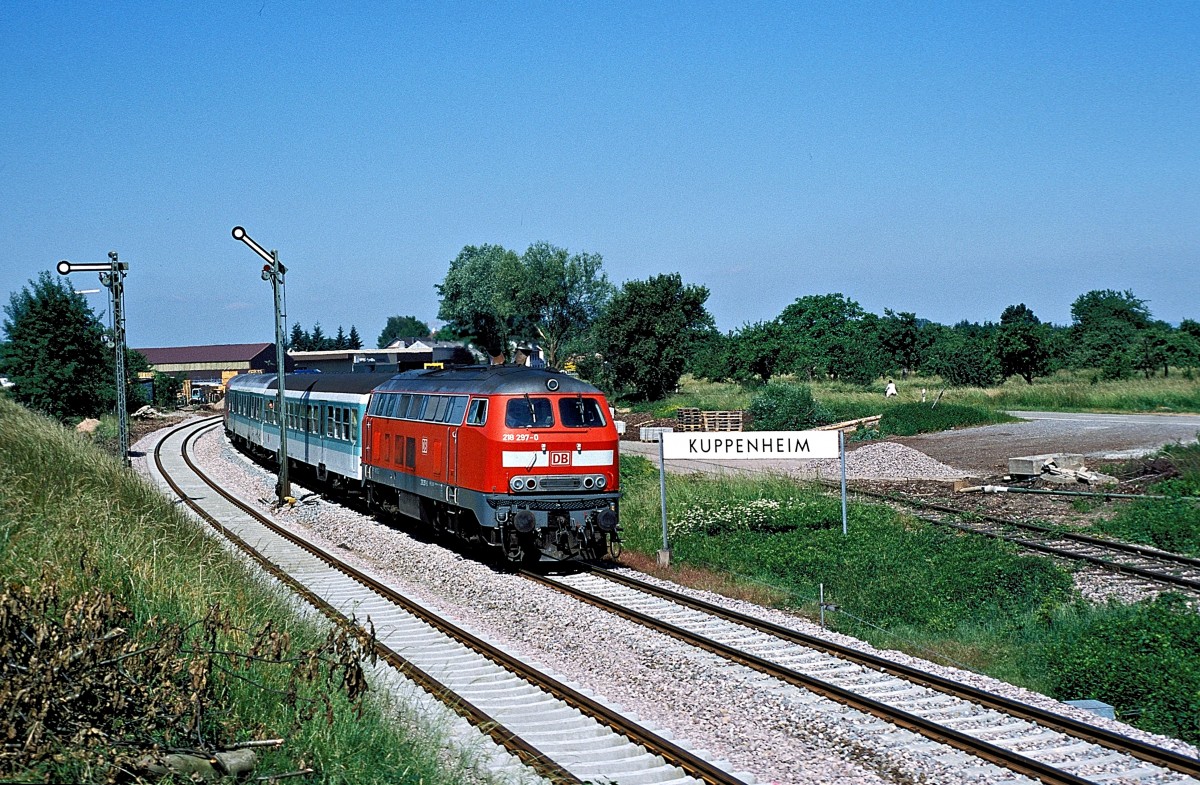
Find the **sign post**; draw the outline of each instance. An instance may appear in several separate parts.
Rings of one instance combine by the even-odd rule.
[[[669,559],[665,478],[665,460],[733,460],[766,459],[803,460],[841,458],[841,494],[843,534],[847,533],[846,514],[846,490],[844,436],[842,431],[799,431],[724,432],[718,433],[663,433],[659,434],[660,490],[662,504],[663,548],[659,555],[659,564],[665,566],[664,559]]]
[[[284,286],[284,279],[287,269],[279,260],[277,251],[273,250],[269,253],[250,237],[242,226],[236,226],[231,230],[234,239],[242,242],[267,262],[261,273],[262,280],[271,282],[274,298],[275,334],[277,369],[277,393],[276,416],[280,431],[279,468],[277,487],[278,505],[284,505],[291,496],[288,474],[287,431],[287,421],[285,405],[285,357],[284,340],[286,316],[282,306]]]
[[[73,263],[62,259],[55,268],[61,276],[74,272],[98,272],[101,283],[109,290],[112,338],[114,345],[114,352],[117,401],[118,436],[121,459],[126,466],[130,466],[126,384],[126,334],[123,291],[125,274],[129,267],[128,263],[119,262],[117,251],[109,251],[109,263]]]

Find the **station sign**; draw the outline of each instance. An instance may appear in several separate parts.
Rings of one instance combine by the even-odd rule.
[[[687,459],[698,460],[762,459],[832,459],[840,456],[838,431],[809,431],[718,432],[714,433],[661,433],[663,456],[669,460]]]

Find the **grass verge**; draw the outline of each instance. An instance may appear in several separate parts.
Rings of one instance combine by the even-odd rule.
[[[1095,698],[1114,704],[1122,717],[1144,728],[1200,742],[1200,666],[1200,617],[1170,599],[1153,604],[1094,607],[1078,600],[1069,573],[1049,560],[1021,554],[1008,544],[931,526],[878,504],[851,503],[848,513],[849,536],[842,536],[840,500],[815,487],[799,485],[784,477],[747,478],[676,475],[668,477],[668,527],[674,565],[711,571],[741,584],[757,596],[782,598],[776,604],[816,618],[819,586],[840,611],[828,617],[831,626],[885,648],[899,648],[919,656],[963,666],[1064,699]],[[657,468],[642,458],[622,457],[622,522],[625,547],[646,557],[661,548],[662,537]],[[1097,668],[1099,662],[1124,658],[1132,668]],[[1099,638],[1096,630],[1120,630]],[[1086,649],[1091,656],[1067,656]]]
[[[256,774],[277,774],[312,768],[316,772],[302,781],[353,783],[455,783],[477,779],[469,762],[446,752],[445,729],[430,727],[403,708],[361,695],[361,641],[329,633],[323,625],[298,617],[287,598],[255,576],[145,482],[83,438],[0,397],[0,548],[5,656],[0,656],[0,716],[7,738],[24,740],[0,755],[0,779],[99,782],[145,775],[139,762],[146,753],[193,749],[207,752],[258,739],[284,738],[282,747],[261,749]],[[22,677],[29,682],[25,693],[14,687]]]

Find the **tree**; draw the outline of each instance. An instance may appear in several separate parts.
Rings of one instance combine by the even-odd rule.
[[[113,351],[104,344],[105,331],[81,294],[77,294],[63,281],[53,280],[49,272],[43,272],[29,286],[11,295],[3,326],[8,342],[0,359],[0,371],[16,383],[14,394],[19,402],[62,420],[72,417],[94,416],[112,408],[115,398]]]
[[[324,334],[319,322],[314,325],[308,342],[310,351],[322,351],[328,348],[326,344],[328,340]]]
[[[920,369],[932,340],[928,330],[922,330],[922,324],[912,312],[903,312],[897,313],[885,308],[883,317],[879,324],[879,337],[880,345],[888,361],[888,365],[900,369],[902,378],[907,378],[908,372]]]
[[[995,326],[990,324],[980,325],[963,321],[952,328],[940,328],[939,333],[930,351],[929,369],[942,376],[949,385],[987,387],[995,385],[1001,378],[1001,368],[995,352]]]
[[[347,340],[347,348],[354,350],[361,350],[363,347],[363,342],[353,323]]]
[[[521,258],[521,267],[516,285],[516,300],[513,308],[517,327],[528,338],[540,338],[549,366],[557,367],[565,347],[582,339],[614,291],[602,269],[602,256],[585,252],[569,255],[567,250],[544,241],[530,245]]]
[[[756,380],[766,384],[779,370],[784,343],[784,329],[777,320],[745,325],[731,337],[729,352],[729,374],[732,378],[742,382]]]
[[[308,335],[302,328],[299,322],[293,324],[288,342],[288,349],[295,351],[307,351],[309,348],[310,339]]]
[[[182,381],[179,375],[172,375],[159,372],[155,372],[153,385],[154,393],[154,405],[161,409],[175,409],[177,400],[182,390]]]
[[[521,265],[519,257],[513,252],[497,245],[465,246],[451,265],[442,284],[435,286],[441,298],[438,316],[455,334],[466,337],[493,357],[500,357],[506,353],[509,338],[528,322],[517,309],[517,294],[521,279]]]
[[[1040,320],[1022,303],[1014,306],[1010,305],[1003,311],[996,337],[996,352],[1003,378],[1018,374],[1032,386],[1034,376],[1045,376],[1049,370],[1049,358],[1047,334]]]
[[[684,371],[696,377],[716,381],[722,381],[730,377],[732,365],[731,353],[733,346],[732,337],[714,328],[698,332],[687,355]]]
[[[431,330],[428,324],[413,316],[390,316],[377,340],[377,348],[383,349],[399,338],[424,337],[431,335]],[[355,334],[352,328],[352,336]]]
[[[348,348],[348,341],[345,333],[341,325],[339,324],[335,338],[333,340],[332,348],[336,350],[344,350]]]
[[[784,309],[778,320],[784,331],[781,370],[789,370],[810,379],[818,377],[845,378],[858,383],[867,383],[883,371],[884,361],[879,348],[877,317],[869,318],[859,304],[838,293],[801,297]]]
[[[697,336],[714,328],[713,319],[704,306],[709,293],[705,286],[684,285],[678,273],[658,275],[644,281],[627,281],[610,301],[596,322],[594,333],[602,357],[611,369],[617,384],[636,398],[655,401],[676,388],[687,361],[687,353]]]
[[[1102,367],[1107,375],[1117,372],[1117,378],[1128,374],[1133,365],[1138,333],[1150,325],[1151,315],[1144,301],[1135,297],[1131,291],[1094,290],[1077,297],[1071,308],[1073,322],[1072,329],[1075,345],[1072,359],[1076,367]]]

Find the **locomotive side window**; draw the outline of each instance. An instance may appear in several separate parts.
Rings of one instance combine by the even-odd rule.
[[[578,396],[574,398],[560,398],[558,404],[561,423],[567,427],[585,428],[602,427],[606,424],[602,409],[597,400]]]
[[[470,406],[466,421],[468,425],[482,426],[486,423],[488,404],[488,400],[477,398],[470,401]]]
[[[454,425],[461,425],[468,400],[466,396],[454,396],[452,399],[452,405],[448,410],[445,422]]]
[[[426,411],[424,419],[431,422],[441,422],[446,413],[450,402],[448,396],[434,396],[431,405],[427,405]]]
[[[547,398],[540,397],[534,398],[527,395],[520,398],[510,399],[507,403],[505,421],[506,427],[515,428],[548,428],[554,425],[551,401]]]

